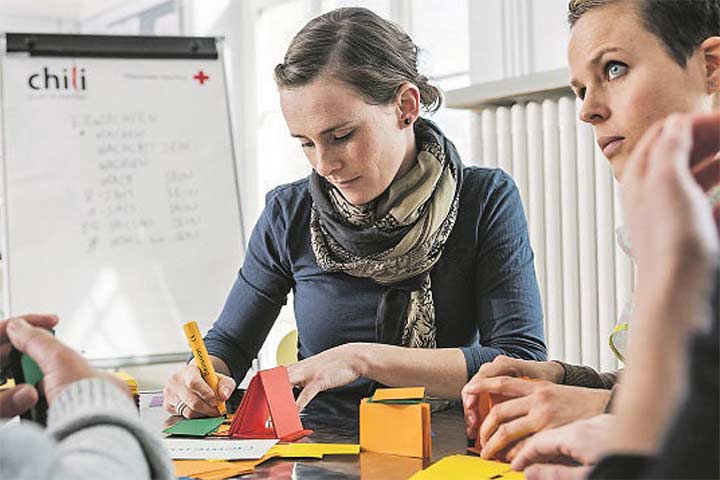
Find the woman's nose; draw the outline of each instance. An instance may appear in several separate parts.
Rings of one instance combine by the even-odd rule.
[[[594,125],[608,119],[610,115],[610,111],[605,100],[601,94],[593,92],[588,92],[585,97],[579,115],[581,121]]]
[[[315,158],[314,167],[319,176],[326,177],[330,176],[339,169],[342,164],[337,157],[329,152],[318,149]]]

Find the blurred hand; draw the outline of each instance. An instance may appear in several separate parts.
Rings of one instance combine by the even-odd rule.
[[[502,452],[507,452],[506,459],[511,460],[520,446],[516,444],[531,435],[545,429],[557,427],[577,420],[594,416],[603,413],[610,397],[610,390],[594,389],[554,384],[546,381],[531,381],[507,377],[495,377],[480,380],[467,389],[469,394],[478,394],[482,392],[511,398],[494,406],[482,423],[479,432],[483,458],[489,459],[495,457]]]
[[[542,431],[532,436],[517,453],[512,462],[513,469],[519,471],[524,470],[533,464],[558,463],[566,465],[580,465],[589,466],[594,464],[603,456],[609,453],[613,443],[612,433],[616,416],[608,414],[604,414],[587,419],[576,421],[561,427]]]
[[[300,411],[320,392],[348,384],[362,376],[361,364],[357,352],[358,344],[349,343],[332,348],[287,367],[291,385],[303,387],[296,402]]]
[[[720,150],[720,113],[706,115],[671,115],[666,120],[651,127],[634,150],[621,180],[623,206],[630,231],[638,272],[638,294],[645,292],[649,295],[663,294],[670,284],[682,289],[682,295],[704,291],[709,283],[707,279],[717,265],[720,249],[717,222],[719,207],[714,211],[709,205],[705,191],[720,185],[720,159],[712,155]],[[698,316],[686,315],[694,321]]]
[[[692,125],[692,146],[689,159],[691,170],[696,181],[704,192],[708,192],[719,184],[720,180],[720,113],[715,112],[708,114],[700,114],[691,116],[690,121]],[[720,204],[714,207],[715,220],[720,223]]]
[[[479,397],[483,390],[477,387],[482,384],[484,379],[502,376],[519,377],[526,377],[556,383],[561,382],[564,376],[564,370],[558,362],[546,362],[523,360],[500,355],[491,362],[483,364],[479,370],[462,390],[462,396],[466,426],[466,433],[469,438],[474,439],[480,424],[483,420],[479,414]]]
[[[21,414],[34,406],[38,400],[38,393],[33,386],[22,384],[9,389],[0,390],[0,418],[10,418]],[[7,327],[9,320],[2,320],[0,323],[0,365],[6,365],[12,346],[7,335]],[[26,315],[25,318],[28,323],[44,328],[49,329],[54,328],[58,321],[57,317],[53,315]]]
[[[523,472],[526,480],[585,480],[593,467],[581,466],[570,466],[546,464],[538,464],[531,466]]]
[[[164,390],[164,409],[174,415],[178,415],[177,406],[181,400],[188,406],[182,409],[182,415],[187,418],[215,417],[220,415],[217,404],[228,400],[236,388],[236,383],[233,378],[220,373],[216,373],[218,378],[218,391],[217,395],[213,390],[203,379],[197,366],[192,362],[171,376]]]
[[[55,338],[47,329],[56,326],[58,319],[54,316],[27,315],[29,316],[13,318],[4,322],[0,322],[0,338],[3,337],[2,330],[5,330],[5,338],[18,350],[28,355],[36,362],[43,373],[43,379],[41,383],[48,405],[51,405],[57,395],[68,385],[84,378],[103,377],[103,374],[94,370],[84,358]],[[21,387],[24,391],[23,395],[29,400],[31,386],[26,385]],[[35,390],[33,403],[23,405],[28,408],[37,401],[37,394]]]

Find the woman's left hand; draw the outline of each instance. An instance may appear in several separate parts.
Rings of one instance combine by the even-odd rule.
[[[302,391],[297,399],[297,407],[301,410],[320,392],[348,384],[363,376],[361,357],[359,353],[360,344],[354,343],[349,343],[332,348],[287,367],[289,377],[291,385],[302,387]]]

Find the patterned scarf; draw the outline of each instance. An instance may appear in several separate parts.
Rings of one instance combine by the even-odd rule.
[[[407,172],[393,181],[383,194],[365,205],[356,206],[348,202],[338,190],[313,171],[310,181],[310,191],[313,201],[310,224],[312,248],[319,266],[327,272],[343,272],[356,277],[369,278],[381,285],[387,286],[377,310],[376,321],[376,338],[378,342],[409,347],[432,348],[437,347],[434,304],[429,272],[441,256],[445,243],[454,225],[458,211],[462,169],[459,157],[454,146],[430,120],[418,119],[414,127],[418,152],[416,164]]]

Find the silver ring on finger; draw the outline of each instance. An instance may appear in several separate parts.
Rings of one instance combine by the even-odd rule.
[[[179,400],[175,407],[177,416],[183,416],[184,409],[189,407],[186,403],[181,400]]]

